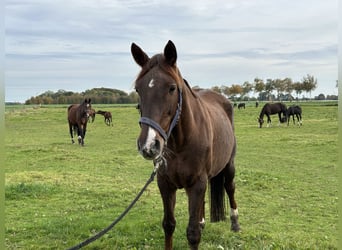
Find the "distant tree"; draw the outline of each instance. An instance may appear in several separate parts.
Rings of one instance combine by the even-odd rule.
[[[233,85],[229,88],[230,98],[234,100],[235,100],[237,95],[241,95],[243,93],[243,89],[241,85],[237,84],[231,84]]]
[[[254,81],[254,90],[256,93],[260,93],[264,91],[265,89],[265,84],[263,80],[259,78],[255,78]],[[260,97],[260,94],[259,95]]]
[[[275,89],[275,85],[273,80],[271,79],[267,79],[266,82],[265,86],[265,90],[267,94],[267,98],[268,100],[272,100],[272,95],[271,95],[273,90]]]
[[[218,86],[213,86],[211,89],[211,90],[221,94],[221,88]]]
[[[325,95],[321,93],[322,94],[320,94],[316,97],[314,98],[317,100],[325,100]]]
[[[293,82],[291,78],[285,78],[284,80],[283,78],[284,89],[286,94],[287,92],[288,96],[291,96],[292,91],[293,93],[294,87]]]
[[[293,89],[295,90],[297,97],[298,100],[300,94],[302,93],[303,89],[303,84],[300,82],[297,82],[293,83]]]
[[[274,91],[275,89],[277,93],[277,97],[278,101],[280,99],[280,95],[284,90],[284,86],[282,80],[278,78],[278,79],[271,80],[270,82],[272,82],[269,84],[273,84]]]
[[[222,85],[221,88],[221,93],[227,97],[231,96],[230,95],[230,88],[228,86]]]
[[[249,81],[245,81],[242,85],[242,91],[243,89],[242,94],[244,96],[249,95],[249,93],[253,91],[253,84],[248,82]]]
[[[311,92],[316,89],[317,85],[317,80],[314,76],[307,74],[307,76],[303,77],[302,82],[303,86],[303,90],[308,93],[310,94],[310,99],[311,97]]]

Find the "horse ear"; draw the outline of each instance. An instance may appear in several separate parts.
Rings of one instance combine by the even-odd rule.
[[[164,56],[166,61],[170,66],[174,66],[176,62],[177,58],[177,53],[176,48],[174,44],[170,39],[164,49]]]
[[[89,98],[88,101],[88,103],[91,103],[91,98]]]
[[[150,58],[147,55],[141,48],[134,43],[132,43],[131,46],[131,53],[136,63],[142,67],[148,62]]]

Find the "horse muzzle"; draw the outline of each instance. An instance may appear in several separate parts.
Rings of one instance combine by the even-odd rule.
[[[143,157],[148,160],[154,160],[161,156],[163,149],[164,145],[164,141],[153,128],[149,127],[148,126],[147,135],[148,136],[142,136],[142,133],[140,136],[137,141],[138,150]]]

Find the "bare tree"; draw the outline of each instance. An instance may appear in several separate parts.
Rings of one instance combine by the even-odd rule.
[[[256,93],[260,93],[264,91],[265,89],[265,84],[263,80],[259,78],[255,78],[254,81],[254,90]]]
[[[310,94],[310,99],[311,97],[311,92],[316,89],[317,85],[317,80],[314,76],[307,74],[307,76],[303,77],[302,82],[303,86],[303,90],[308,93]]]

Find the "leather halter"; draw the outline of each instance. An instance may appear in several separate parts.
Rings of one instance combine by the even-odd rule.
[[[139,121],[140,124],[145,124],[153,128],[158,131],[163,138],[165,142],[166,143],[171,134],[172,131],[176,125],[179,119],[181,113],[182,107],[182,92],[180,88],[178,88],[178,100],[177,109],[169,128],[170,129],[166,132],[158,123],[151,119],[147,117],[141,117]]]

